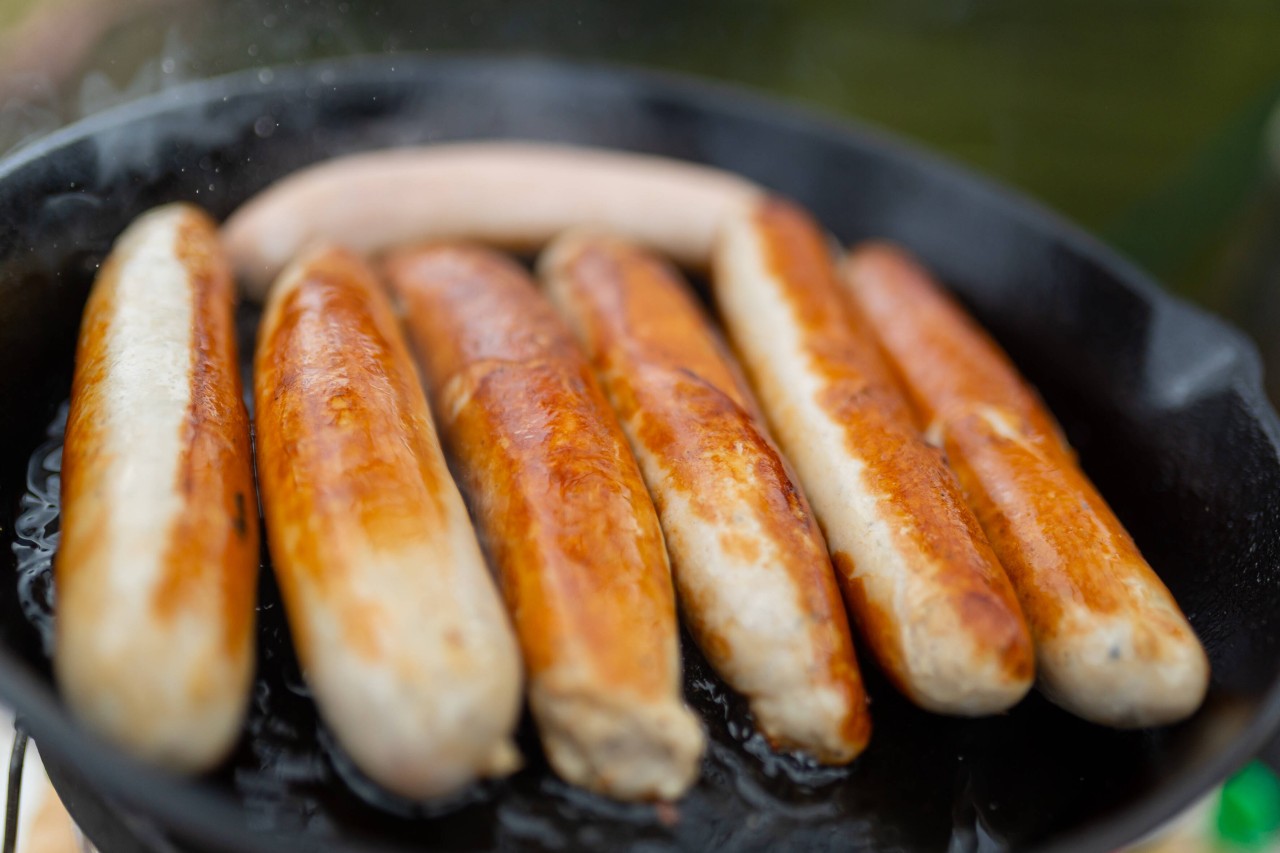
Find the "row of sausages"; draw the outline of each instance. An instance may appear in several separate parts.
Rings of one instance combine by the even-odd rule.
[[[540,254],[539,285],[512,259],[469,243],[440,242],[393,250],[375,271],[358,255],[333,245],[311,246],[276,276],[268,294],[254,358],[255,456],[240,386],[233,325],[234,278],[212,221],[185,204],[157,209],[129,227],[103,268],[84,311],[64,453],[55,670],[66,699],[85,721],[145,758],[185,771],[216,764],[238,736],[253,668],[253,604],[258,551],[253,459],[271,551],[295,646],[322,715],[360,768],[396,794],[425,799],[520,766],[512,735],[526,693],[549,763],[566,780],[620,799],[676,798],[696,777],[704,742],[702,726],[682,701],[676,610],[715,669],[744,696],[771,745],[846,764],[866,747],[872,730],[845,607],[871,655],[903,694],[933,712],[994,714],[1017,704],[1036,680],[1052,700],[1086,719],[1117,726],[1161,725],[1193,713],[1207,689],[1208,660],[1175,601],[1077,465],[1048,411],[994,343],[899,249],[868,243],[836,263],[819,225],[793,204],[752,195],[724,216],[715,244],[712,282],[727,344],[673,266],[641,245],[593,229],[566,232]]]

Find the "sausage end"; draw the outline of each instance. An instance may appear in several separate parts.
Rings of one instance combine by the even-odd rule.
[[[557,773],[568,782],[616,799],[636,801],[678,799],[696,780],[706,741],[702,726],[692,712],[677,701],[635,701],[625,696],[605,695],[595,690],[560,689],[545,678],[531,685],[530,702],[549,761]]]

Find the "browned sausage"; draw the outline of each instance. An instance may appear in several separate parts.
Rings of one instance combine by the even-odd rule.
[[[906,694],[923,707],[941,712],[975,715],[1000,711],[1019,701],[1032,685],[1034,665],[1032,644],[1011,587],[941,455],[922,440],[863,320],[844,296],[822,232],[807,214],[785,202],[768,200],[728,222],[722,232],[715,264],[714,289],[724,320],[784,451],[795,465],[831,548],[848,602],[867,643],[887,673]]]
[[[675,270],[638,246],[605,235],[580,232],[559,237],[544,253],[539,264],[549,295],[583,345],[619,417],[658,510],[672,562],[683,619],[715,669],[746,696],[762,731],[776,747],[799,748],[828,763],[847,763],[866,746],[871,726],[844,610],[825,543],[799,487],[766,430],[740,373]]]
[[[234,285],[212,222],[194,206],[174,204],[154,210],[135,221],[120,238],[93,286],[83,317],[63,456],[61,541],[55,562],[57,617],[56,676],[67,701],[84,721],[142,757],[176,769],[194,771],[215,764],[231,747],[239,733],[253,669],[254,601],[259,550],[248,419],[242,397],[233,320]]]
[[[845,280],[903,379],[931,437],[945,449],[971,503],[1014,584],[1035,637],[1042,689],[1057,703],[1087,719],[1118,727],[1158,725],[1188,716],[1199,706],[1207,689],[1208,665],[1203,649],[1174,600],[1096,489],[1079,469],[1052,416],[998,346],[904,252],[883,244],[866,244],[850,254],[845,265]]]
[[[406,310],[444,436],[456,463],[484,542],[499,573],[529,670],[531,707],[552,767],[568,781],[623,799],[678,796],[695,778],[703,745],[701,726],[681,701],[680,666],[674,594],[658,519],[623,434],[570,334],[521,269],[499,255],[476,248],[442,245],[398,253],[388,263],[391,281]]]
[[[479,777],[506,774],[520,763],[511,738],[521,706],[521,679],[516,641],[461,499],[447,469],[418,376],[389,300],[367,266],[348,251],[320,246],[295,261],[274,284],[261,324],[255,363],[255,386],[258,465],[270,548],[297,652],[321,713],[353,760],[372,778],[403,797],[422,798],[448,793]]]

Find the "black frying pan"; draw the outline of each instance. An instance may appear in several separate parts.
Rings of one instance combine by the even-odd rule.
[[[94,269],[127,221],[159,202],[188,198],[223,216],[255,191],[292,170],[335,154],[392,145],[496,136],[554,140],[658,153],[736,170],[809,206],[840,240],[886,235],[916,250],[967,302],[1045,395],[1096,481],[1182,604],[1209,649],[1215,676],[1205,708],[1185,725],[1124,734],[1081,723],[1034,695],[1007,716],[969,722],[916,711],[870,672],[876,730],[872,748],[848,770],[818,770],[762,750],[739,701],[727,694],[695,651],[686,650],[688,695],[708,723],[712,744],[699,784],[664,822],[652,807],[615,805],[569,789],[549,775],[526,722],[521,739],[531,766],[508,782],[489,784],[428,812],[376,798],[336,752],[301,685],[268,571],[263,582],[258,681],[248,731],[231,762],[207,778],[188,782],[141,767],[78,728],[53,692],[41,631],[48,629],[47,576],[28,550],[2,552],[13,568],[0,585],[0,696],[22,715],[74,815],[104,849],[330,850],[621,847],[640,849],[1108,850],[1135,838],[1209,789],[1259,748],[1280,718],[1280,522],[1280,429],[1262,393],[1257,356],[1240,334],[1174,298],[1088,237],[1028,202],[895,142],[730,90],[636,72],[530,60],[409,60],[403,56],[244,74],[183,87],[90,119],[29,147],[0,166],[0,484],[8,514],[26,488],[28,462],[65,395],[77,317]],[[0,520],[5,540],[14,537],[7,513]],[[246,345],[255,314],[244,310]]]

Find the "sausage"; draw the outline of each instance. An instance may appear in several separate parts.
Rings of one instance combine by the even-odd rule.
[[[398,252],[388,260],[389,278],[404,307],[444,436],[516,626],[528,671],[531,710],[552,768],[567,781],[624,800],[676,797],[694,781],[705,742],[700,724],[683,703],[674,592],[658,519],[623,434],[574,339],[522,269],[496,253],[461,245],[438,245]]]
[[[718,243],[713,286],[723,319],[784,452],[796,467],[830,547],[849,607],[870,649],[892,681],[911,699],[928,710],[961,715],[989,714],[1011,707],[1031,688],[1035,657],[1029,635],[1010,584],[940,454],[924,442],[910,419],[910,411],[857,312],[843,294],[821,230],[805,212],[783,201],[767,200],[727,222]]]
[[[512,738],[521,706],[521,671],[515,638],[458,491],[449,474],[416,369],[387,296],[369,268],[346,249],[318,246],[290,265],[273,286],[260,327],[254,364],[258,466],[269,544],[297,653],[321,714],[358,767],[392,792],[416,800],[449,793],[480,777],[505,775],[520,763]]]
[[[677,272],[656,256],[625,241],[602,234],[574,232],[557,239],[542,255],[539,268],[548,294],[586,351],[616,412],[656,505],[670,555],[683,620],[717,672],[747,697],[762,732],[774,747],[804,750],[824,763],[847,763],[863,750],[870,736],[870,719],[840,594],[825,543],[800,488],[768,434],[743,378]]]
[[[121,235],[95,281],[82,318],[63,456],[61,539],[54,566],[57,602],[54,672],[64,697],[82,721],[138,756],[177,771],[197,772],[216,764],[234,744],[243,721],[254,664],[254,607],[259,548],[248,417],[242,396],[234,329],[234,284],[213,223],[196,207],[172,203],[141,216]]]
[[[574,224],[607,227],[660,249],[682,263],[706,267],[715,230],[724,214],[758,191],[742,177],[710,167],[640,154],[530,142],[473,142],[379,151],[335,158],[292,174],[249,200],[224,225],[224,239],[249,297],[259,301],[267,283],[295,253],[314,240],[339,240],[354,249],[372,253],[412,240],[466,238],[519,249],[533,249]]]
[[[874,327],[878,339],[902,378],[931,438],[944,449],[984,529],[1013,582],[1035,638],[1041,688],[1054,702],[1086,719],[1120,728],[1170,723],[1194,713],[1206,693],[1210,668],[1204,651],[1168,589],[1143,558],[1132,539],[1077,464],[1051,414],[998,346],[902,250],[873,242],[850,253],[843,268],[844,281]]]

